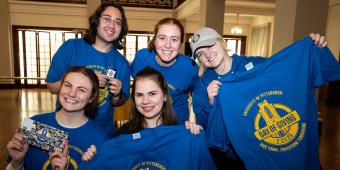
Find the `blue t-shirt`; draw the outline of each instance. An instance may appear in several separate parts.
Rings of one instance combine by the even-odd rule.
[[[211,81],[215,80],[219,80],[222,76],[226,76],[230,74],[238,73],[246,71],[251,69],[258,64],[266,60],[266,58],[260,57],[253,57],[239,56],[235,54],[232,57],[232,63],[230,71],[226,74],[224,75],[220,75],[215,72],[214,69],[209,68],[197,79],[194,90],[192,94],[193,110],[196,116],[196,118],[197,124],[201,125],[204,129],[207,129],[208,123],[209,114],[212,110],[212,106],[209,102],[209,100],[207,92],[207,88]]]
[[[68,141],[68,145],[69,149],[68,152],[69,156],[68,159],[69,163],[68,168],[70,170],[74,170],[78,167],[82,160],[82,155],[92,144],[98,146],[111,137],[107,135],[102,127],[97,125],[95,122],[90,120],[85,124],[78,128],[66,128],[59,125],[56,120],[56,115],[55,111],[50,113],[40,114],[32,117],[31,119],[38,121],[64,131],[69,134]],[[28,151],[24,159],[24,166],[25,170],[42,170],[51,169],[50,162],[48,158],[48,152],[42,150],[36,147],[30,146]]]
[[[115,69],[116,73],[115,78],[120,80],[122,83],[122,93],[124,97],[129,97],[130,89],[130,73],[131,73],[128,62],[117,50],[116,48],[112,48],[109,52],[105,53],[98,51],[92,46],[86,43],[84,39],[70,39],[63,43],[62,45],[54,55],[46,78],[46,82],[51,83],[55,82],[60,81],[62,77],[68,70],[69,66],[85,66],[93,71],[97,74],[107,74],[108,69]],[[112,134],[114,130],[113,119],[114,108],[111,101],[112,94],[110,93],[107,85],[105,88],[101,88],[99,92],[99,99],[98,97],[99,107],[94,120],[97,121],[105,127],[106,127],[107,131]]]
[[[209,153],[205,140],[203,131],[198,135],[193,135],[182,125],[177,125],[175,126],[161,126],[154,128],[145,129],[137,133],[125,135],[121,135],[106,142],[98,149],[98,152],[93,161],[88,162],[81,165],[79,170],[91,169],[92,170],[96,169],[100,170],[107,169],[148,169],[152,170],[159,169],[182,170],[187,170],[191,169],[198,170],[211,170],[216,169],[213,161]]]
[[[237,153],[243,161],[247,169],[262,169],[266,170],[279,169],[320,169],[318,128],[317,113],[317,105],[315,95],[315,88],[327,82],[340,79],[340,66],[335,59],[328,48],[318,48],[309,37],[297,42],[276,54],[256,67],[248,71],[237,74],[231,74],[220,79],[222,83],[217,100],[220,104],[213,107],[220,107],[221,114],[213,114],[222,118],[230,140]],[[221,125],[210,125],[215,128],[221,128]]]
[[[147,49],[142,49],[137,52],[131,66],[132,75],[134,78],[136,74],[145,67],[148,66],[152,68],[161,72],[168,84],[168,89],[173,102],[172,104],[176,114],[181,124],[182,123],[189,119],[189,110],[188,101],[189,91],[192,90],[194,85],[197,78],[198,66],[190,57],[180,54],[176,58],[176,62],[169,67],[164,67],[159,65],[156,61],[156,55],[155,51],[151,51],[151,52]]]

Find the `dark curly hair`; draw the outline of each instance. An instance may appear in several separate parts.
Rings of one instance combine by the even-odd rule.
[[[113,45],[118,49],[123,49],[124,47],[124,39],[128,32],[128,28],[126,16],[124,11],[123,7],[117,4],[110,2],[104,2],[106,3],[102,3],[96,10],[89,18],[89,28],[85,33],[84,38],[87,43],[91,45],[95,43],[96,38],[98,30],[97,29],[100,23],[100,18],[102,14],[106,9],[108,7],[113,7],[119,10],[122,16],[122,28],[119,37],[115,40],[113,41]]]

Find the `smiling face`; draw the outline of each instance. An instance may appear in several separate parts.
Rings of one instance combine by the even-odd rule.
[[[92,93],[92,86],[91,82],[87,77],[80,73],[72,72],[67,74],[62,83],[61,88],[59,94],[59,100],[62,107],[62,110],[66,112],[79,112],[83,114],[84,114],[84,110],[87,104],[91,102],[92,101],[91,97]]]
[[[137,79],[135,86],[135,92],[134,97],[137,110],[144,116],[144,118],[147,127],[154,127],[158,124],[159,124],[158,120],[160,120],[161,112],[162,109],[164,104],[165,96],[158,84],[152,79],[150,78],[142,78],[138,80]]]
[[[116,40],[119,36],[121,32],[122,28],[122,16],[119,10],[120,9],[114,8],[116,7],[108,6],[103,12],[100,18],[98,28],[97,26],[97,31],[96,42],[102,43],[109,44]]]
[[[226,57],[226,52],[220,40],[218,40],[213,46],[209,47],[204,47],[197,49],[195,53],[200,62],[201,63],[207,68],[219,69],[219,67],[224,67],[223,64],[224,64],[223,62]]]
[[[170,63],[171,62],[175,59],[179,52],[181,43],[181,33],[179,27],[174,24],[168,23],[166,24],[160,25],[158,31],[157,31],[154,43],[156,52],[159,60],[160,61],[166,64]]]

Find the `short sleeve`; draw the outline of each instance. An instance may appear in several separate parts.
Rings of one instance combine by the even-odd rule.
[[[60,81],[62,77],[67,71],[69,67],[69,65],[70,59],[73,54],[74,48],[74,44],[71,40],[67,40],[67,41],[63,43],[54,55],[46,77],[46,81],[47,83],[51,83],[55,82]]]

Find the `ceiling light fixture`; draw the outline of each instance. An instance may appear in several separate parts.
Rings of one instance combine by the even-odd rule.
[[[231,33],[234,34],[242,34],[243,31],[241,27],[238,26],[238,20],[239,14],[236,14],[236,26],[232,27],[231,29]]]

